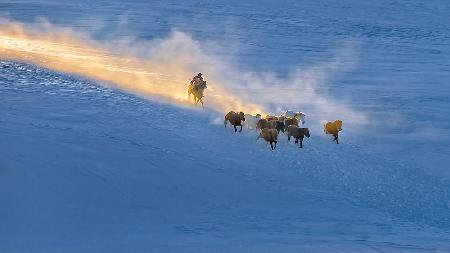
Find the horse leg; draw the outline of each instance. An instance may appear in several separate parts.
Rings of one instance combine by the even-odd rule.
[[[234,124],[234,128],[235,132],[237,132],[237,128]]]
[[[304,147],[302,145],[302,141],[304,140],[300,140],[300,148]]]
[[[275,145],[274,144],[274,149],[276,149],[277,143],[277,141],[274,141]]]
[[[338,135],[335,135],[334,137],[334,141],[335,140],[337,144],[339,144],[338,137]]]
[[[242,132],[243,127],[241,123],[239,132]]]
[[[204,108],[203,101],[200,97],[199,101],[201,102],[202,108]]]
[[[288,133],[288,141],[290,141],[290,137],[291,137]]]
[[[224,119],[224,126],[226,129],[228,121],[227,119]]]
[[[270,141],[271,150],[274,150],[273,144],[272,143],[274,142]]]

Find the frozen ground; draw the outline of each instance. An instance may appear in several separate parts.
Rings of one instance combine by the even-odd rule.
[[[351,252],[450,252],[450,174],[448,170],[450,159],[449,117],[450,109],[449,4],[445,1],[414,3],[407,1],[364,3],[357,1],[299,1],[274,4],[270,2],[224,3],[186,1],[182,3],[131,1],[74,1],[70,2],[36,0],[32,1],[0,1],[0,10],[15,20],[31,22],[40,15],[54,23],[88,31],[100,40],[133,36],[140,40],[164,38],[174,27],[199,39],[218,42],[217,54],[233,58],[240,69],[257,73],[268,70],[282,77],[294,67],[307,68],[312,65],[328,62],[334,50],[350,50],[339,59],[349,66],[323,84],[329,92],[369,118],[368,124],[357,130],[344,128],[341,145],[336,146],[317,129],[302,151],[282,140],[274,153],[262,142],[255,144],[256,134],[246,131],[239,136],[215,123],[220,116],[210,111],[182,109],[107,88],[102,83],[3,59],[0,63],[0,227],[0,252]]]

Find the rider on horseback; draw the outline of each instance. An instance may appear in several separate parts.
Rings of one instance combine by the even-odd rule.
[[[202,98],[204,97],[203,91],[207,88],[207,84],[206,81],[203,80],[202,73],[198,73],[191,81],[188,87],[187,92],[188,92],[188,96],[189,98],[192,93],[194,96],[194,101],[196,104],[200,101],[203,107],[203,102]]]
[[[193,84],[193,88],[196,89],[198,85],[202,84],[204,81],[202,75],[202,73],[198,73],[192,80],[190,83],[192,86]]]

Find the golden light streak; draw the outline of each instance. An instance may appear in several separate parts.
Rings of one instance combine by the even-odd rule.
[[[123,53],[124,47],[117,51],[113,49],[119,46],[112,43],[100,42],[87,39],[82,39],[74,32],[67,29],[57,28],[47,24],[44,28],[6,21],[0,27],[0,58],[10,59],[28,62],[50,69],[62,72],[71,73],[113,84],[120,89],[145,97],[162,98],[178,105],[192,105],[192,101],[187,99],[186,86],[190,79],[203,64],[196,59],[196,53],[187,52],[192,48],[197,49],[194,41],[187,39],[180,35],[175,35],[170,42],[163,42],[155,46],[159,48],[149,58],[140,58],[130,53]],[[249,102],[226,88],[226,84],[218,78],[208,78],[208,70],[214,71],[209,67],[205,67],[209,87],[205,93],[205,106],[219,112],[226,112],[230,110],[237,110],[255,114],[264,112],[263,107],[257,104]],[[187,49],[183,48],[185,42],[195,44]]]

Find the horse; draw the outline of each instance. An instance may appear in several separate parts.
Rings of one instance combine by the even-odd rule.
[[[228,122],[230,122],[232,126],[233,125],[235,132],[237,132],[237,126],[240,126],[240,128],[239,132],[242,132],[242,124],[243,120],[245,123],[245,116],[243,112],[235,113],[237,112],[231,111],[225,115],[224,120],[224,125],[226,129],[227,123]]]
[[[187,91],[189,99],[191,94],[194,96],[194,100],[195,104],[198,104],[200,101],[203,108],[203,102],[202,98],[204,97],[204,90],[207,88],[206,81],[205,81],[195,85],[197,84],[191,84],[189,85]]]
[[[330,134],[333,135],[334,139],[334,142],[335,140],[337,144],[339,144],[338,135],[341,130],[342,132],[342,126],[343,122],[341,120],[337,120],[333,122],[327,122],[324,126],[324,131],[326,134]]]
[[[266,141],[269,142],[272,150],[276,149],[277,143],[278,133],[276,129],[272,129],[264,128],[259,135],[256,140],[257,141],[261,138],[262,138]]]
[[[298,126],[294,125],[290,125],[288,128],[288,141],[290,141],[290,138],[293,137],[295,138],[295,142],[296,144],[300,142],[300,148],[303,148],[303,143],[304,137],[310,138],[309,128],[299,128]]]

